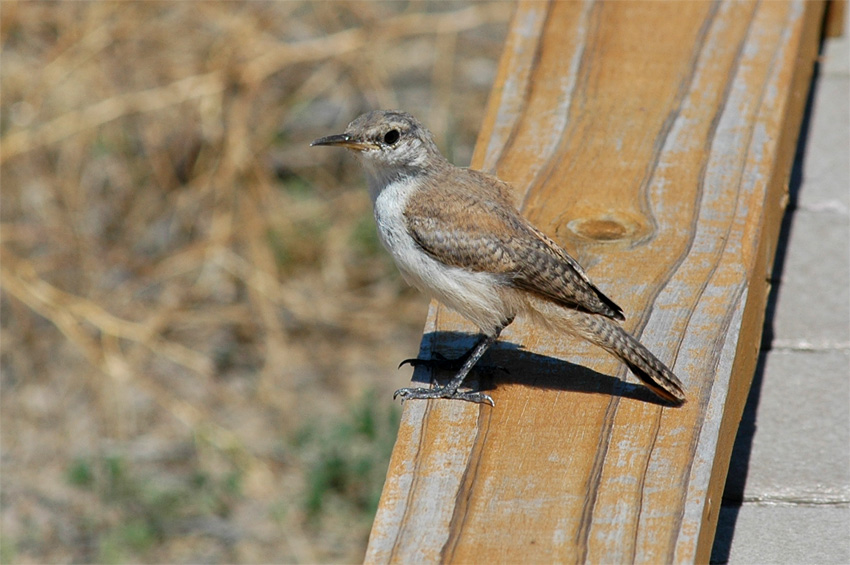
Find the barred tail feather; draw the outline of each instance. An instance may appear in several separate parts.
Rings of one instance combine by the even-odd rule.
[[[566,332],[586,340],[602,348],[622,360],[647,387],[659,397],[675,405],[682,405],[686,400],[682,384],[672,371],[643,345],[623,329],[618,322],[602,315],[584,312],[569,308],[563,308],[544,300],[532,297],[527,299],[527,311],[539,322],[556,331]]]
[[[629,334],[616,322],[603,318],[597,317],[595,321],[601,325],[606,326],[604,330],[597,333],[598,340],[592,340],[606,350],[621,359],[640,380],[659,397],[677,405],[683,404],[686,400],[681,382],[672,371],[641,343]]]

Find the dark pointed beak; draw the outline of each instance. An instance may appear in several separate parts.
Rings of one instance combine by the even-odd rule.
[[[317,139],[311,143],[311,147],[316,146],[340,146],[360,151],[373,148],[373,144],[355,139],[346,134],[337,134]]]

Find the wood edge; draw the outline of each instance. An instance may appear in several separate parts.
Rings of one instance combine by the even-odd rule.
[[[847,7],[847,0],[829,0],[826,10],[824,33],[825,37],[831,38],[840,37],[845,34],[845,15]]]
[[[762,231],[743,316],[741,332],[737,346],[730,385],[722,417],[702,521],[695,554],[695,563],[708,563],[711,556],[730,460],[738,429],[758,362],[766,308],[777,243],[788,198],[789,182],[807,99],[812,82],[825,10],[825,1],[806,3],[805,21],[796,58],[797,62],[788,95],[786,117],[765,200],[765,210],[761,227]]]
[[[489,143],[497,124],[499,110],[501,106],[500,102],[510,69],[510,65],[514,47],[514,43],[520,41],[520,37],[514,38],[511,34],[518,34],[519,22],[528,6],[521,2],[517,2],[509,24],[506,38],[492,86],[486,102],[484,114],[481,122],[471,158],[470,168],[483,169],[486,154]]]

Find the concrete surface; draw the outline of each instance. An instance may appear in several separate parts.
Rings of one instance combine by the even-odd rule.
[[[850,8],[843,38],[826,40],[806,122],[791,188],[792,198],[785,220],[774,270],[774,287],[768,306],[762,355],[734,448],[711,562],[739,564],[774,563],[850,563],[850,39]]]
[[[811,564],[850,563],[850,553],[847,549],[848,526],[847,509],[833,506],[773,506],[745,505],[738,514],[734,530],[735,537],[729,562],[759,564],[782,563]],[[721,524],[717,534],[730,523],[727,519],[732,510],[726,507],[721,510]],[[843,538],[844,544],[835,543]]]

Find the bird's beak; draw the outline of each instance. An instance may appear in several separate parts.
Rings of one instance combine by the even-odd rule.
[[[354,150],[361,151],[375,148],[374,144],[367,142],[355,139],[346,134],[338,134],[319,138],[312,142],[310,146],[340,146]]]

